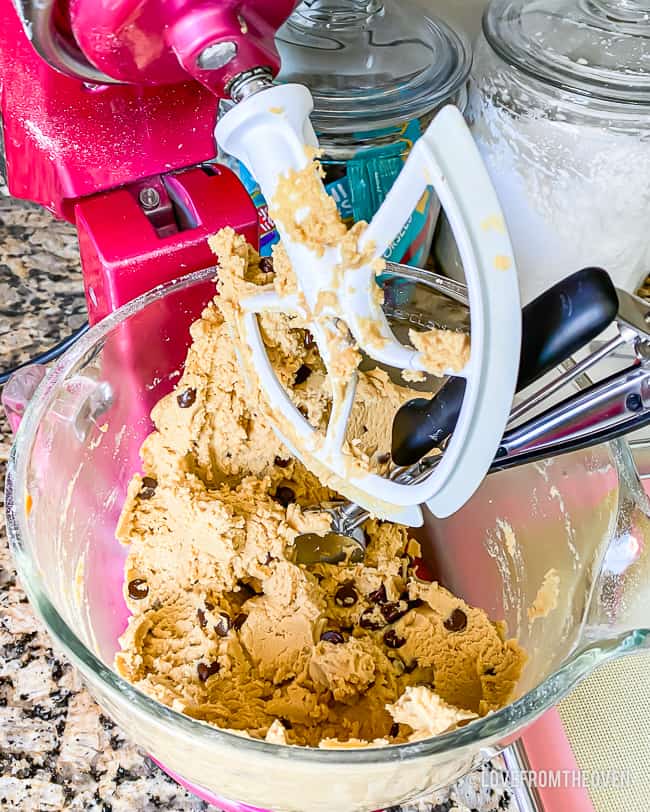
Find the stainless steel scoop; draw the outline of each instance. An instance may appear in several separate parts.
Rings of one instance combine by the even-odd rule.
[[[339,502],[311,509],[320,513],[327,512],[331,515],[331,530],[324,534],[308,533],[297,536],[288,552],[288,557],[295,563],[309,566],[319,563],[335,564],[344,563],[361,563],[365,557],[366,539],[362,526],[371,515],[369,511],[352,502]],[[416,484],[426,478],[432,469],[435,458],[430,458],[409,468],[394,469],[389,478],[404,484]]]
[[[577,364],[573,364],[517,405],[511,413],[510,425],[625,344],[630,345],[634,360],[628,367],[579,391],[506,432],[488,473],[585,448],[634,432],[650,423],[650,308],[643,300],[614,288],[608,275],[600,269],[584,269],[560,282],[524,309],[521,387],[528,386],[583,347],[614,322],[617,329],[616,335]],[[408,483],[420,482],[438,465],[444,454],[444,446],[454,427],[462,401],[463,390],[454,383],[462,379],[451,379],[432,400],[416,399],[405,404],[396,415],[393,428],[393,458],[400,462],[423,456],[410,466],[394,468],[391,478]],[[366,542],[361,527],[371,514],[354,504],[344,503],[331,507],[332,531],[323,536],[313,534],[297,536],[290,551],[291,559],[300,564],[355,562],[363,560]],[[539,319],[545,315],[553,327],[545,330]],[[410,423],[415,439],[404,430]],[[427,456],[433,449],[437,456]]]

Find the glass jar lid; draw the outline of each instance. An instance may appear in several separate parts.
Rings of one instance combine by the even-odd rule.
[[[465,84],[471,67],[471,50],[464,37],[439,20],[427,15],[412,0],[304,0],[278,32],[276,42],[281,58],[279,81],[304,83],[313,94],[315,107],[312,119],[317,132],[331,133],[370,130],[400,124],[425,115],[450,98]]]
[[[483,28],[486,39],[500,57],[529,75],[566,90],[607,100],[643,104],[650,104],[650,0],[492,0],[484,15]]]

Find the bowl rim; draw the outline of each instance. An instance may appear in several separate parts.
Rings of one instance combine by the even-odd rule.
[[[119,308],[86,332],[48,371],[27,407],[14,441],[8,462],[5,488],[7,528],[10,545],[21,581],[32,605],[48,631],[75,666],[93,682],[98,680],[117,703],[130,702],[134,710],[170,727],[170,732],[181,732],[208,746],[212,743],[237,747],[245,753],[252,752],[269,757],[286,759],[287,749],[291,750],[291,758],[303,761],[345,765],[374,764],[451,754],[462,749],[487,747],[490,742],[506,739],[531,722],[569,693],[575,685],[603,662],[649,644],[650,630],[637,630],[626,632],[613,639],[595,641],[571,654],[560,668],[535,687],[501,709],[472,721],[469,725],[431,738],[409,743],[352,749],[323,749],[315,747],[282,745],[245,737],[184,715],[148,696],[119,675],[90,650],[68,625],[51,602],[42,586],[40,577],[26,549],[25,541],[30,535],[26,522],[26,480],[27,466],[38,427],[57,390],[57,386],[75,367],[84,356],[95,348],[118,325],[165,296],[214,279],[216,268],[211,267],[162,284]],[[401,271],[392,275],[427,284],[426,273],[419,268],[411,273]]]

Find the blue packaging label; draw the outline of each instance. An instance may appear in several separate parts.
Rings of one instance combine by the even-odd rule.
[[[280,240],[274,223],[269,214],[268,206],[259,186],[244,165],[240,163],[238,167],[238,173],[241,181],[257,208],[260,231],[260,239],[259,252],[261,256],[270,256],[272,252],[272,246]]]
[[[427,262],[436,221],[437,205],[432,187],[428,187],[418,203],[414,211],[398,234],[385,254],[387,259],[413,266],[424,267]]]
[[[349,182],[347,177],[344,177],[325,185],[326,190],[335,201],[340,214],[344,222],[351,226],[354,220],[354,213],[353,206],[350,194]]]

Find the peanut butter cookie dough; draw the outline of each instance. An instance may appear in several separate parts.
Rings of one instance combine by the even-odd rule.
[[[152,411],[155,429],[142,446],[143,474],[132,479],[117,531],[118,539],[129,547],[123,592],[132,614],[116,657],[116,669],[136,687],[170,707],[219,727],[282,744],[318,746],[380,746],[434,735],[509,702],[526,656],[515,641],[507,639],[503,627],[436,584],[416,578],[419,546],[405,527],[369,519],[364,528],[369,543],[364,564],[295,566],[287,554],[297,533],[328,527],[326,515],[304,509],[337,497],[284,448],[263,417],[258,398],[242,379],[227,321],[233,293],[215,299],[192,327],[192,343],[180,383]],[[331,400],[327,378],[309,333],[283,315],[264,316],[261,327],[275,370],[301,410],[316,427],[325,422]],[[389,461],[390,428],[394,411],[413,392],[392,382],[382,370],[361,371],[349,442],[372,469],[381,470]],[[242,286],[273,282],[273,265],[249,248]],[[219,243],[241,251],[241,243],[230,233]],[[236,284],[226,270],[221,284]],[[285,272],[279,284],[292,284]]]

